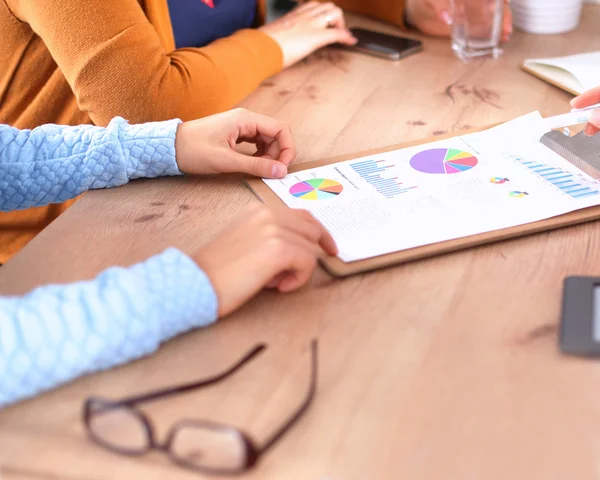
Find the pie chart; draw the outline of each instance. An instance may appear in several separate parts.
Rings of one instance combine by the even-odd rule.
[[[304,200],[324,200],[333,198],[340,194],[343,190],[343,186],[339,183],[333,180],[327,179],[311,179],[297,183],[290,188],[289,193],[297,198]]]
[[[441,148],[422,151],[413,156],[410,162],[411,167],[420,172],[431,174],[453,174],[467,171],[476,166],[478,162],[477,158],[471,153],[456,149]]]

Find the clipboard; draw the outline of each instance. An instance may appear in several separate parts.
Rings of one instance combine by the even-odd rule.
[[[345,262],[336,257],[325,256],[319,259],[321,264],[329,274],[335,277],[343,277],[406,263],[473,247],[579,224],[600,219],[600,205],[579,210],[562,215],[539,221],[517,226],[408,249],[367,259],[350,262]],[[288,170],[291,173],[362,157],[379,154],[394,150],[426,144],[488,129],[497,125],[492,125],[435,137],[435,138],[392,145],[384,147],[291,166]],[[263,203],[275,205],[286,205],[260,178],[244,177],[244,182]]]

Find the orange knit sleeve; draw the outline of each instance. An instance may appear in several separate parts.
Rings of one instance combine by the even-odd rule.
[[[227,38],[218,40],[203,48],[189,48],[166,51],[155,29],[144,14],[137,0],[7,0],[14,13],[41,37],[74,92],[80,109],[88,113],[95,124],[105,125],[115,116],[120,115],[134,123],[178,117],[187,120],[216,113],[230,108],[251,92],[265,79],[281,70],[283,63],[282,53],[277,43],[267,35],[257,30],[242,30]]]
[[[343,9],[352,12],[376,18],[396,25],[402,28],[406,28],[404,17],[405,0],[333,0],[334,3]],[[329,0],[319,0],[322,1],[331,1]]]

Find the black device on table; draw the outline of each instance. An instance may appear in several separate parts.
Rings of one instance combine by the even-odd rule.
[[[600,277],[574,277],[565,278],[563,293],[563,304],[560,333],[560,348],[564,353],[582,356],[600,356]]]
[[[418,52],[422,50],[423,46],[421,41],[409,38],[383,34],[378,32],[356,28],[352,28],[351,31],[358,40],[357,45],[346,47],[352,50],[391,60],[399,60],[407,56]]]

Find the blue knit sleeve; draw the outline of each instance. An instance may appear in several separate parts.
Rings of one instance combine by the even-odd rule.
[[[131,125],[121,118],[114,118],[106,128],[89,125],[71,126],[46,125],[30,130],[20,130],[0,124],[0,210],[8,211],[66,201],[88,190],[120,186],[135,178],[180,175],[175,158],[175,134],[180,120]]]
[[[211,324],[217,319],[217,299],[209,279],[190,258],[175,249],[169,249],[162,253],[130,268],[110,268],[93,280],[66,285],[52,285],[41,287],[22,297],[0,297],[0,407],[58,386],[79,376],[118,365],[146,355],[156,350],[160,343],[190,329]]]

